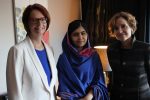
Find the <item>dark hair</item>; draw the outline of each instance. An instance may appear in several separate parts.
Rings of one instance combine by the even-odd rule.
[[[68,27],[68,35],[70,36],[71,33],[81,26],[84,28],[87,33],[88,33],[87,27],[85,23],[81,20],[75,20],[71,22]]]
[[[41,12],[45,17],[47,20],[47,26],[46,31],[49,27],[50,21],[50,16],[46,8],[43,6],[39,4],[35,3],[35,4],[27,6],[24,11],[23,14],[22,21],[24,25],[24,27],[27,32],[28,35],[30,32],[29,27],[29,23],[28,25],[30,15],[33,10],[37,10]]]
[[[116,25],[116,20],[121,17],[122,18],[124,18],[127,22],[129,26],[133,29],[133,33],[131,34],[135,34],[134,33],[137,29],[137,25],[136,27],[137,23],[137,22],[134,16],[131,14],[127,12],[121,12],[117,13],[109,20],[108,25],[109,35],[112,37],[114,37],[114,29]]]
[[[81,26],[85,29],[85,30],[88,35],[88,32],[86,24],[81,20],[76,20],[72,21],[70,24],[69,22],[68,31],[68,35],[70,42],[73,46],[75,46],[71,38],[71,33],[75,31],[75,30]]]

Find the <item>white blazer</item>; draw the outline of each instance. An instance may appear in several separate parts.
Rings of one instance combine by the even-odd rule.
[[[56,100],[56,95],[54,89],[54,85],[56,84],[57,78],[57,73],[56,66],[52,52],[48,46],[48,45],[43,42],[45,47],[50,65],[52,74],[52,78],[49,87],[46,74],[38,57],[36,53],[32,43],[29,37],[27,36],[25,40],[14,46],[10,48],[8,55],[7,64],[7,68],[6,73],[7,83],[8,99],[11,100]]]

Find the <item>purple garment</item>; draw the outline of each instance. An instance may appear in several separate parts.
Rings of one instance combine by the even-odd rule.
[[[78,53],[76,49],[72,46],[70,44],[68,39],[67,41],[67,35],[66,35],[63,41],[62,45],[63,49],[63,53],[60,56],[58,60],[57,66],[58,70],[59,85],[57,94],[63,99],[61,100],[77,100],[85,96],[86,96],[90,89],[92,89],[94,97],[93,100],[109,100],[107,88],[105,87],[104,78],[101,62],[97,53],[90,48],[89,42],[87,42],[85,47],[84,48],[83,53]]]

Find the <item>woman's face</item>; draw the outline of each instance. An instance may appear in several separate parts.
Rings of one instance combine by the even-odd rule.
[[[132,35],[132,29],[124,18],[121,17],[117,19],[116,22],[115,26],[114,31],[116,38],[117,39],[123,42],[129,39]]]
[[[37,10],[33,10],[30,15],[29,20],[28,24],[29,22],[30,35],[29,33],[30,36],[35,38],[39,38],[40,37],[41,39],[46,30],[47,26],[47,21],[45,20],[47,20],[41,12]]]
[[[84,45],[86,44],[88,35],[84,28],[81,26],[80,27],[76,29],[76,30],[71,33],[71,39],[73,43],[78,49],[83,48]]]

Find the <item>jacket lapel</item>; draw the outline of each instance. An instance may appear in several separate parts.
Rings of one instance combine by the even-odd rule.
[[[49,62],[52,75],[52,77],[50,85],[50,90],[52,90],[54,85],[55,85],[57,77],[57,73],[55,59],[54,61],[53,55],[50,49],[50,47],[48,47],[48,45],[43,42],[47,53],[48,59]]]
[[[49,92],[50,90],[47,80],[47,77],[45,73],[42,65],[36,53],[33,45],[29,37],[28,36],[25,40],[25,46],[27,47],[27,51],[29,52],[30,57],[31,57],[36,69],[37,69],[38,73],[39,73],[44,85]]]

